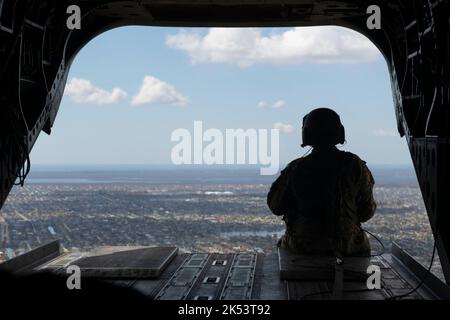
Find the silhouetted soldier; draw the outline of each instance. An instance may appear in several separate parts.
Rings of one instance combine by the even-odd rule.
[[[333,255],[344,256],[366,256],[370,254],[370,244],[365,234],[361,228],[361,223],[370,219],[374,214],[376,207],[373,197],[373,190],[374,180],[364,161],[354,154],[338,150],[335,145],[345,143],[345,131],[338,114],[329,108],[320,108],[312,111],[303,118],[302,137],[303,141],[302,147],[309,145],[313,147],[311,154],[293,161],[283,170],[278,178],[272,185],[267,198],[268,206],[275,215],[282,215],[286,225],[286,231],[279,241],[278,246],[305,254]]]

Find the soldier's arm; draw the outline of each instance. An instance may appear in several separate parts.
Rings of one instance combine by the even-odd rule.
[[[272,185],[268,194],[267,199],[267,203],[271,211],[276,215],[282,215],[286,214],[286,211],[289,200],[287,200],[291,198],[290,193],[288,174],[288,167],[287,169],[282,170],[280,175]]]
[[[372,175],[366,164],[362,161],[361,165],[360,186],[357,201],[358,215],[360,222],[365,222],[372,218],[375,212],[376,208],[376,204],[373,196],[373,192],[374,180]]]

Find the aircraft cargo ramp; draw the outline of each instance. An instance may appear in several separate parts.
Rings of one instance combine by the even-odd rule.
[[[136,291],[151,300],[325,300],[333,299],[346,300],[384,300],[409,294],[398,299],[431,300],[450,299],[450,290],[445,284],[431,273],[426,276],[423,284],[415,291],[410,293],[423,279],[427,271],[394,242],[391,253],[369,258],[347,258],[337,271],[333,258],[311,257],[300,256],[281,250],[276,253],[266,255],[258,253],[180,253],[176,247],[100,247],[90,252],[71,252],[61,253],[60,245],[57,240],[1,264],[0,270],[16,273],[38,273],[44,271],[50,271],[63,277],[68,277],[67,269],[71,264],[80,267],[82,280],[88,278],[95,279]],[[369,290],[367,286],[367,268],[370,265],[378,266],[381,273],[381,288]],[[339,275],[341,271],[343,281],[339,286],[335,280]]]

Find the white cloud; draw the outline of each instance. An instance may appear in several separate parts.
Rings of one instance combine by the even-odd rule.
[[[281,108],[285,106],[286,104],[287,103],[283,100],[279,100],[275,102],[272,106],[274,108]]]
[[[276,129],[280,130],[281,133],[292,133],[294,131],[294,127],[293,126],[289,124],[285,124],[281,122],[277,122],[273,124],[273,128]]]
[[[257,104],[258,108],[263,108],[267,106],[269,104],[265,101],[261,101]]]
[[[96,87],[89,80],[77,78],[72,78],[67,84],[65,88],[65,94],[72,98],[75,102],[80,103],[94,103],[99,105],[116,103],[126,98],[128,94],[120,88],[116,87],[109,91]]]
[[[269,104],[267,101],[261,100],[257,105],[258,108],[263,108],[271,106],[269,107],[274,108],[282,108],[286,105],[286,101],[284,100],[278,100],[273,103],[274,104]]]
[[[372,134],[376,136],[383,137],[392,137],[397,136],[397,133],[393,131],[382,129],[374,129],[373,131],[372,129]]]
[[[178,105],[182,106],[187,104],[189,100],[188,97],[182,95],[176,91],[175,87],[155,77],[151,76],[145,76],[144,80],[138,93],[133,97],[132,101],[132,105],[155,104],[163,104]]]
[[[305,27],[291,28],[286,31],[274,32],[264,36],[259,28],[210,28],[206,35],[193,31],[182,30],[176,34],[166,36],[166,44],[171,47],[186,52],[193,64],[212,63],[226,63],[235,64],[241,67],[248,67],[258,63],[281,64],[326,63],[363,63],[377,60],[381,55],[378,49],[364,36],[349,29],[330,26],[323,26],[319,27]]]

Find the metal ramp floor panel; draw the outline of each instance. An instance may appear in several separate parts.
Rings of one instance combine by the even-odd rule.
[[[148,261],[158,261],[166,265],[156,274],[151,273],[135,275],[121,272],[127,277],[107,277],[103,274],[90,274],[86,276],[136,290],[151,300],[319,300],[327,300],[332,298],[334,279],[330,272],[323,274],[311,274],[311,266],[317,266],[318,261],[314,258],[303,257],[301,263],[296,258],[293,263],[275,253],[268,254],[254,253],[177,253],[175,249],[150,248],[127,250],[122,250],[118,257],[126,258],[126,266],[149,268]],[[373,257],[358,266],[361,275],[368,264],[378,266],[381,273],[381,289],[368,290],[365,278],[345,277],[345,268],[340,298],[344,300],[383,300],[411,292],[426,274],[426,269],[420,265],[411,257],[394,244],[391,253]],[[90,260],[79,259],[80,255],[84,257],[86,253],[66,253],[52,252],[58,247],[52,244],[50,248],[41,249],[21,256],[16,260],[0,266],[0,270],[22,272],[27,269],[31,272],[48,271],[61,273],[68,265],[80,263],[83,268],[91,266],[92,261],[99,268],[104,261],[106,267],[111,267],[116,258],[112,259],[114,247],[110,247],[106,252],[107,259],[97,258]],[[423,284],[419,289],[403,298],[417,300],[450,299],[450,288],[432,274],[428,274]],[[142,257],[142,252],[153,253],[152,259],[135,259],[132,257]],[[96,255],[103,257],[102,250],[96,250]]]

